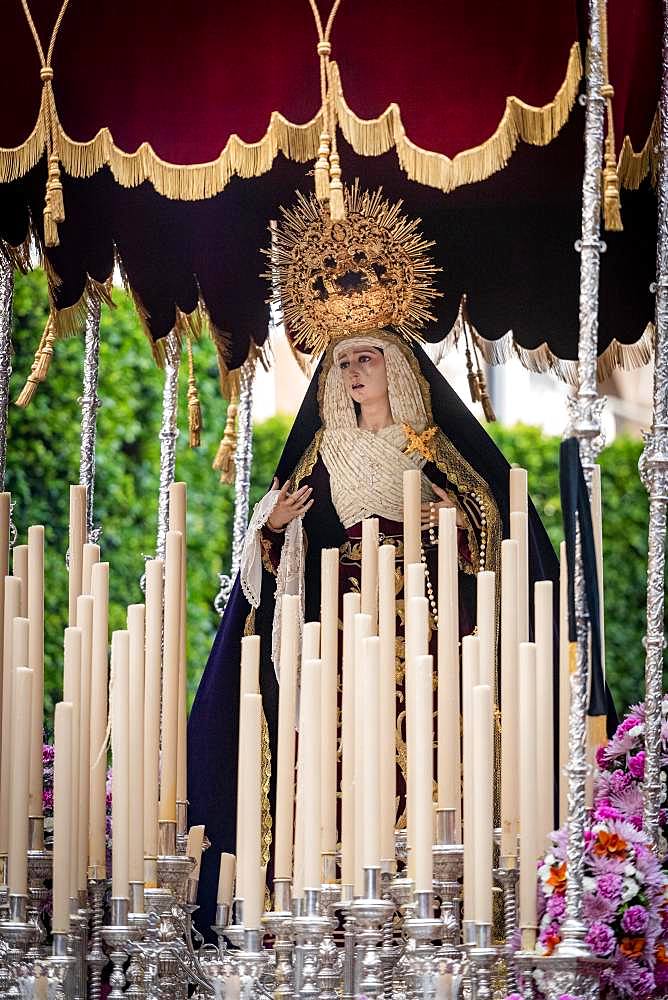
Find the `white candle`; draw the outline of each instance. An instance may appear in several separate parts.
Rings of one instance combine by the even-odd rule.
[[[518,638],[520,642],[527,641],[529,636],[529,605],[528,601],[529,593],[528,558],[528,519],[526,514],[518,511],[510,513],[510,537],[518,543],[518,584],[517,588],[518,630]]]
[[[9,574],[9,543],[11,494],[7,492],[0,492],[0,609],[4,608],[4,595],[5,579]],[[4,618],[0,613],[0,687],[2,682],[3,669],[2,671],[4,636]],[[1,690],[0,692],[0,705],[1,703]]]
[[[106,736],[108,716],[107,692],[108,686],[108,614],[109,592],[109,563],[98,563],[91,567],[91,590],[94,602],[92,641],[91,684],[90,751],[91,765],[89,788],[89,864],[95,878],[104,878],[106,871],[106,775],[107,769]]]
[[[163,609],[163,560],[155,559],[146,561],[146,588],[144,722],[144,854],[149,860],[145,867],[145,885],[152,888],[157,886],[156,871],[154,861],[158,853],[159,755],[161,700],[161,668]]]
[[[70,908],[69,904],[71,823],[72,807],[72,745],[73,713],[72,704],[62,702],[55,705],[54,740],[54,795],[53,818],[53,898],[52,929],[53,933],[68,933],[70,925]]]
[[[320,648],[321,626],[320,622],[313,621],[304,624],[302,638],[302,660],[311,659],[320,659]]]
[[[382,861],[394,864],[395,851],[396,795],[396,622],[395,549],[393,545],[384,545],[379,548],[379,629],[380,651],[379,696],[380,814],[380,856]]]
[[[82,594],[91,594],[92,580],[92,566],[100,561],[100,546],[94,543],[87,543],[83,545],[82,566]]]
[[[166,538],[164,632],[162,692],[161,768],[159,815],[161,821],[176,823],[176,797],[178,745],[178,720],[180,657],[181,568],[182,554],[182,538],[180,533],[168,531]]]
[[[517,598],[518,544],[516,540],[507,539],[501,542],[501,706],[502,715],[501,742],[501,857],[516,856],[519,824],[519,796],[518,785],[519,769],[518,746],[518,631]]]
[[[83,594],[77,598],[77,627],[81,628],[81,673],[79,730],[80,734],[79,757],[79,780],[78,799],[79,803],[78,824],[78,861],[77,878],[79,891],[85,891],[87,886],[87,872],[89,852],[89,817],[90,773],[91,758],[90,747],[91,672],[92,666],[92,640],[94,605],[94,597]]]
[[[364,770],[364,729],[365,725],[364,682],[364,674],[366,669],[365,654],[365,640],[371,635],[372,629],[371,616],[360,613],[355,615],[354,624],[355,689],[354,700],[355,733],[354,742],[354,787],[355,835],[354,839],[355,861],[355,895],[362,896],[364,887],[363,870],[364,800],[363,774]]]
[[[240,690],[239,742],[238,759],[242,760],[247,737],[244,731],[245,717],[241,711],[245,694],[259,694],[260,636],[243,636],[241,643]],[[243,805],[243,798],[245,794],[245,787],[239,771],[237,783],[237,816],[236,835],[237,853],[239,849],[239,845],[243,843],[246,836],[243,825],[246,814]]]
[[[343,597],[342,687],[342,736],[341,801],[341,877],[343,885],[353,885],[355,877],[355,806],[354,785],[355,763],[355,642],[354,620],[360,611],[360,594],[346,593]]]
[[[321,787],[322,852],[331,855],[335,855],[337,842],[337,802],[336,793],[337,789],[338,683],[338,602],[339,580],[339,550],[335,548],[321,550],[321,614],[322,682],[321,727],[322,764]]]
[[[473,688],[473,715],[474,737],[473,757],[474,783],[474,828],[473,835],[475,858],[474,881],[474,919],[477,924],[492,925],[493,811],[493,794],[492,779],[494,771],[492,729],[492,699],[491,688],[487,685],[479,685]]]
[[[70,858],[70,898],[78,898],[79,850],[79,802],[80,780],[81,718],[81,670],[82,648],[82,629],[71,625],[64,630],[64,667],[63,696],[65,701],[73,705],[72,755],[72,808]]]
[[[536,699],[536,649],[534,643],[521,643],[519,649],[519,709],[520,751],[519,758],[520,778],[519,797],[520,819],[520,927],[523,932],[523,942],[531,943],[537,923],[536,896],[536,863],[538,855],[536,802],[537,794],[536,743],[537,730],[536,721],[537,710]]]
[[[231,906],[233,895],[233,888],[235,869],[235,857],[233,854],[222,852],[220,857],[219,870],[219,877],[217,895],[217,904]]]
[[[559,794],[560,801],[559,822],[560,826],[566,821],[568,813],[568,805],[567,801],[568,783],[566,768],[568,760],[568,737],[570,701],[569,639],[568,634],[568,572],[565,540],[560,545],[560,586],[559,609]]]
[[[415,781],[415,767],[419,765],[416,753],[415,709],[414,704],[414,667],[416,658],[428,654],[428,629],[429,605],[427,597],[410,597],[405,602],[405,680],[406,720],[407,778],[407,841],[409,849],[408,858],[409,877],[415,877],[414,865],[415,861],[415,809],[414,805]]]
[[[244,785],[244,794],[242,798],[244,841],[236,848],[239,862],[237,895],[244,899],[243,920],[246,929],[259,930],[260,925],[262,889],[261,880],[261,696],[257,694],[244,694],[242,700],[243,725],[245,742],[240,770]]]
[[[281,606],[281,629],[278,740],[277,781],[275,827],[275,879],[292,879],[293,820],[295,797],[295,738],[297,665],[299,637],[298,632],[298,619],[300,600],[299,595],[283,595]]]
[[[480,683],[490,686],[493,692],[495,687],[496,618],[495,605],[495,573],[491,571],[482,571],[477,574],[477,631],[480,641]]]
[[[130,768],[129,751],[129,633],[124,630],[112,632],[111,660],[112,678],[112,726],[111,733],[112,755],[112,898],[129,898],[129,772]]]
[[[169,488],[169,530],[180,532],[182,537],[180,598],[179,669],[178,709],[177,728],[177,776],[176,799],[180,802],[187,802],[187,616],[187,532],[186,523],[187,501],[187,486],[185,482],[173,482]]]
[[[475,867],[476,863],[474,833],[474,735],[473,712],[473,690],[479,680],[479,638],[469,635],[462,638],[462,696],[463,718],[463,815],[464,841],[464,884],[463,888],[464,906],[464,921],[473,921],[475,909]]]
[[[431,892],[433,873],[432,847],[433,843],[433,725],[433,657],[428,655],[417,655],[413,661],[414,681],[414,691],[413,710],[415,721],[414,753],[416,766],[411,769],[411,779],[414,789],[414,830],[413,837],[414,853],[415,887],[417,892]]]
[[[195,866],[189,877],[194,880],[199,880],[205,829],[204,825],[196,825],[189,828],[186,849],[186,856],[195,860]]]
[[[423,563],[419,562],[405,566],[404,587],[404,603],[408,602],[413,597],[425,597],[425,567]]]
[[[304,882],[304,872],[303,868],[304,856],[304,784],[301,772],[303,765],[303,755],[299,754],[297,765],[297,785],[295,817],[294,863],[293,894],[297,897],[303,896]],[[306,660],[319,659],[320,653],[320,635],[321,627],[319,622],[308,622],[303,626],[301,659],[302,665]],[[301,720],[301,706],[299,710]]]
[[[554,828],[554,757],[553,740],[554,736],[553,665],[553,586],[551,581],[540,581],[535,583],[534,594],[536,655],[536,697],[538,717],[537,722],[537,783],[538,849],[542,850],[547,847],[547,836]]]
[[[458,843],[461,837],[461,780],[459,628],[458,591],[458,555],[456,513],[455,508],[439,508],[438,588],[438,648],[437,744],[438,808],[455,810],[455,833]]]
[[[299,752],[302,759],[303,789],[303,850],[304,854],[303,865],[304,889],[320,888],[321,883],[321,850],[320,846],[321,794],[320,790],[321,752],[320,716],[321,710],[321,660],[306,660],[302,663],[301,680],[300,728]]]
[[[20,616],[26,618],[28,615],[28,544],[15,545],[12,551],[13,576],[20,581]]]
[[[528,514],[528,483],[527,470],[519,467],[514,467],[510,469],[509,482],[510,511]]]
[[[69,625],[74,626],[76,619],[76,600],[82,592],[83,549],[87,537],[86,520],[86,487],[81,485],[70,485],[69,531]]]
[[[29,665],[33,672],[33,686],[32,690],[30,772],[29,813],[30,817],[43,817],[43,770],[42,766],[44,715],[44,528],[40,525],[35,525],[28,528],[28,549],[29,555],[28,578],[28,618],[30,622],[29,641]]]
[[[6,855],[8,850],[12,743],[11,734],[12,687],[13,677],[12,642],[13,632],[12,627],[13,619],[19,616],[20,606],[20,581],[8,575],[5,579],[5,589],[3,643],[2,726],[0,763],[0,855]]]
[[[376,636],[371,636],[364,641],[364,668],[362,678],[362,697],[364,724],[362,729],[363,763],[362,783],[363,797],[362,862],[364,867],[380,867],[380,831],[379,827],[380,813],[379,711],[380,639]]]
[[[421,548],[421,472],[417,469],[403,471],[403,489],[404,567],[420,562]]]
[[[10,818],[8,864],[8,882],[10,894],[27,895],[28,806],[29,788],[30,739],[31,702],[33,674],[15,655],[12,718],[12,772],[10,802]],[[18,624],[26,619],[15,619],[14,628],[22,627]]]
[[[372,620],[372,633],[377,635],[378,619],[378,561],[379,523],[377,518],[367,518],[362,521],[362,552],[361,575],[361,612],[370,616]]]
[[[144,735],[145,714],[144,705],[145,681],[145,608],[143,604],[133,604],[127,608],[127,622],[129,637],[129,765],[129,784],[128,788],[129,814],[132,818],[129,830],[129,882],[144,883]]]

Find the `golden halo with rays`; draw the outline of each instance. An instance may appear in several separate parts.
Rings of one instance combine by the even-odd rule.
[[[313,195],[306,197],[298,192],[296,205],[281,209],[281,221],[271,227],[272,248],[262,251],[270,258],[271,268],[264,275],[271,283],[270,302],[280,310],[286,329],[300,350],[317,354],[326,348],[331,339],[390,326],[398,335],[419,340],[421,328],[435,318],[429,309],[433,300],[441,295],[434,286],[434,277],[441,269],[435,266],[428,252],[435,242],[424,239],[419,229],[420,219],[410,219],[401,212],[402,200],[394,203],[383,197],[382,187],[373,192],[361,191],[357,181],[345,191],[346,219],[332,222],[326,209]]]

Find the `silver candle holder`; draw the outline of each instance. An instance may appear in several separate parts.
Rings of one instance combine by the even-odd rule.
[[[138,929],[129,924],[129,897],[111,897],[111,923],[102,928],[102,938],[107,947],[112,965],[110,980],[111,991],[109,995],[109,1000],[123,1000],[126,981],[123,969],[129,955],[130,945],[138,936]]]
[[[360,991],[370,998],[377,998],[383,990],[382,965],[378,947],[382,937],[382,928],[386,921],[394,913],[394,904],[388,899],[382,899],[380,889],[380,867],[365,867],[363,871],[363,897],[354,899],[350,908],[356,924],[361,950],[360,977]]]

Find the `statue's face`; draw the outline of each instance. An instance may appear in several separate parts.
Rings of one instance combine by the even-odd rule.
[[[382,351],[374,346],[354,345],[347,349],[339,355],[338,362],[346,390],[353,400],[361,405],[378,401],[388,398],[388,384],[385,360]]]

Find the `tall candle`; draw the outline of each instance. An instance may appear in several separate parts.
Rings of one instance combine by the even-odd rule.
[[[462,638],[462,691],[463,723],[463,814],[464,840],[464,920],[472,922],[475,918],[475,868],[476,862],[474,832],[474,734],[473,711],[473,690],[479,680],[479,638],[469,635]]]
[[[455,809],[455,833],[458,843],[461,837],[461,760],[460,737],[460,687],[458,589],[458,557],[456,512],[455,508],[439,508],[438,579],[438,646],[437,747],[438,808]]]
[[[520,642],[527,641],[529,636],[529,605],[528,601],[529,593],[528,558],[528,519],[526,514],[518,511],[510,513],[510,537],[518,543],[518,583],[517,588],[518,638]]]
[[[491,571],[482,571],[477,574],[477,629],[480,642],[480,684],[488,685],[494,692],[495,686],[496,617],[495,608],[495,573]]]
[[[354,701],[355,730],[354,745],[355,759],[354,764],[355,836],[354,840],[355,860],[355,895],[362,896],[364,887],[363,872],[364,799],[365,792],[363,783],[364,761],[364,729],[365,725],[364,674],[366,670],[365,651],[365,641],[372,633],[372,621],[370,616],[360,613],[355,616],[354,625],[355,688]]]
[[[5,579],[9,574],[9,543],[10,521],[10,510],[11,494],[7,492],[0,492],[0,609],[4,609],[4,597]],[[4,616],[0,613],[0,711],[2,703],[3,654],[4,638]]]
[[[363,795],[362,863],[364,867],[380,867],[380,831],[379,827],[380,811],[379,711],[380,639],[376,636],[371,636],[364,641],[364,669],[362,677],[362,696],[364,724],[362,729],[363,765],[362,781]]]
[[[157,887],[156,871],[152,861],[158,855],[159,750],[160,730],[160,700],[163,608],[163,560],[156,559],[146,561],[146,607],[144,717],[144,855],[151,860],[146,866],[145,883],[147,887]]]
[[[87,538],[86,519],[86,487],[81,485],[70,485],[69,531],[69,625],[74,626],[76,619],[76,599],[82,592],[83,548]]]
[[[217,904],[231,906],[233,897],[233,888],[235,869],[235,855],[223,851],[220,856],[219,871],[219,877],[217,895]]]
[[[20,602],[19,607],[21,617],[27,618],[28,614],[28,544],[14,545],[12,552],[13,572],[13,576],[20,581]]]
[[[528,514],[528,483],[527,470],[519,467],[511,467],[509,477],[509,489],[510,511]]]
[[[10,804],[10,819],[8,861],[8,882],[10,894],[27,895],[28,805],[29,789],[30,739],[31,704],[33,672],[15,656],[12,722],[13,733],[12,738],[13,750]],[[14,619],[14,628],[22,627],[18,624],[26,619]]]
[[[474,736],[473,759],[474,781],[474,824],[473,837],[475,857],[474,881],[474,919],[477,924],[492,924],[493,814],[493,790],[492,781],[494,770],[492,730],[492,693],[489,685],[479,685],[473,688],[473,718]]]
[[[242,798],[244,840],[237,848],[242,895],[244,902],[243,917],[245,929],[259,930],[261,913],[260,901],[262,897],[261,880],[261,695],[252,693],[243,695],[242,704],[244,739],[242,772],[245,792]]]
[[[415,861],[414,843],[415,837],[415,809],[414,805],[415,781],[415,768],[417,763],[416,746],[416,722],[414,702],[414,666],[416,658],[428,654],[428,628],[429,606],[428,599],[424,597],[410,597],[405,602],[405,681],[406,721],[407,777],[407,841],[409,849],[408,860],[409,877],[415,877],[414,865]]]
[[[536,674],[536,648],[534,643],[521,643],[519,649],[519,702],[520,758],[519,762],[520,776],[519,801],[520,815],[520,927],[523,932],[523,943],[532,947],[537,923],[536,894],[536,862],[538,854],[536,803],[537,791],[536,743],[537,733]]]
[[[144,704],[145,682],[145,608],[143,604],[133,604],[127,608],[127,622],[129,637],[129,763],[129,784],[128,788],[129,812],[132,819],[129,830],[129,882],[144,883],[144,729],[145,715]]]
[[[87,873],[89,853],[89,819],[91,754],[90,749],[90,726],[93,618],[94,612],[94,597],[82,593],[77,600],[77,627],[81,628],[81,675],[79,732],[80,730],[78,810],[78,861],[77,878],[79,891],[84,891],[87,886]]]
[[[413,835],[414,853],[415,887],[418,892],[432,891],[433,865],[432,849],[433,839],[433,659],[431,655],[417,655],[413,663],[414,679],[414,704],[415,728],[414,753],[416,766],[411,770],[410,777],[414,787],[414,831]]]
[[[8,847],[10,800],[11,766],[12,740],[11,736],[13,667],[12,650],[13,629],[12,625],[14,618],[19,617],[20,605],[20,579],[8,576],[5,579],[5,591],[3,641],[2,725],[0,763],[0,855],[7,855]]]
[[[294,897],[301,897],[305,886],[303,865],[304,859],[304,784],[301,772],[303,765],[303,755],[299,755],[297,763],[297,785],[295,817],[294,862],[293,893]],[[309,622],[304,625],[302,639],[301,662],[312,659],[320,659],[320,635],[321,627],[319,622]],[[298,714],[301,720],[301,706]]]
[[[322,549],[321,562],[321,644],[322,650],[321,765],[322,769],[321,786],[322,852],[332,855],[336,852],[337,838],[337,763],[338,709],[338,602],[339,580],[339,548]]]
[[[417,563],[405,565],[404,570],[404,601],[407,602],[413,597],[425,597],[425,567],[423,563],[419,562]]]
[[[69,903],[71,822],[72,808],[72,747],[73,709],[71,704],[60,702],[55,707],[54,735],[53,848],[53,895],[52,929],[53,933],[68,933],[70,925],[70,907]]]
[[[507,538],[501,542],[501,706],[502,715],[501,738],[501,857],[516,856],[519,824],[519,795],[518,782],[519,770],[518,747],[518,631],[517,598],[518,542]]]
[[[90,753],[91,765],[89,785],[89,865],[95,878],[104,878],[106,873],[106,779],[107,767],[106,738],[108,715],[107,691],[108,687],[108,614],[109,592],[109,563],[96,563],[91,569],[91,591],[94,602],[92,640],[91,685]]]
[[[378,619],[378,561],[379,523],[377,518],[367,518],[362,521],[362,552],[361,575],[361,611],[372,618],[372,632],[377,635]]]
[[[159,820],[176,823],[176,799],[178,740],[178,721],[180,654],[181,572],[182,550],[182,536],[177,532],[168,531],[166,537],[163,661],[162,690],[161,771],[159,813]]]
[[[189,877],[194,880],[199,880],[205,829],[203,824],[191,826],[188,832],[186,850],[186,856],[195,860],[195,866]]]
[[[305,889],[319,888],[321,884],[321,843],[320,830],[321,808],[320,775],[321,768],[320,753],[321,744],[320,727],[321,701],[321,660],[306,660],[302,663],[301,678],[300,732],[299,751],[302,759],[304,831],[303,844],[303,876]]]
[[[380,856],[382,861],[394,863],[395,853],[396,793],[396,622],[395,549],[393,545],[384,545],[379,548],[379,629],[380,652],[379,687],[379,745],[380,767],[379,781],[380,793]]]
[[[79,852],[79,814],[81,727],[81,671],[82,649],[82,629],[71,625],[64,630],[64,671],[63,692],[64,700],[73,706],[72,756],[72,808],[70,858],[70,898],[78,898]]]
[[[30,817],[43,817],[43,770],[42,766],[44,715],[44,528],[40,525],[34,525],[28,528],[28,617],[30,622],[29,641],[29,665],[33,672],[32,705],[31,713],[29,811]]]
[[[244,731],[245,717],[240,711],[244,703],[243,699],[246,694],[259,694],[260,636],[244,636],[241,642],[240,691],[239,743],[238,758],[240,762],[243,758],[244,748],[246,744],[246,735]],[[236,837],[237,851],[246,836],[243,826],[246,814],[243,805],[243,800],[245,793],[245,786],[239,771],[237,786],[237,816]]]
[[[341,877],[343,885],[353,885],[355,877],[355,805],[354,786],[355,764],[355,640],[354,623],[356,616],[360,611],[360,594],[346,593],[343,597],[342,687],[342,719],[341,730],[342,734],[341,799]]]
[[[417,469],[403,471],[403,512],[404,566],[420,562],[421,550],[421,472]]]
[[[176,797],[179,802],[187,802],[187,532],[186,523],[187,501],[187,486],[185,482],[173,482],[169,488],[169,530],[180,532],[182,537],[180,598],[179,669],[178,709],[177,726],[177,780]]]
[[[112,726],[111,733],[112,755],[112,898],[127,898],[129,894],[129,838],[130,834],[129,793],[129,635],[126,630],[113,632],[111,649],[112,689]]]
[[[93,543],[85,543],[83,547],[82,562],[82,594],[91,594],[92,580],[92,566],[100,561],[100,545]]]
[[[281,629],[278,739],[277,782],[275,824],[275,879],[292,879],[293,820],[295,797],[295,750],[296,694],[298,647],[298,619],[300,599],[298,595],[283,595],[281,605]]]
[[[547,844],[547,836],[554,828],[554,757],[553,740],[554,736],[553,697],[553,586],[551,581],[540,581],[535,583],[534,595],[536,654],[536,697],[538,717],[537,722],[537,781],[538,849],[542,850]]]
[[[560,545],[560,581],[559,604],[559,797],[560,801],[559,816],[559,824],[563,825],[567,818],[568,812],[567,792],[568,786],[566,767],[568,760],[568,737],[570,702],[570,680],[568,624],[568,572],[565,540]]]

